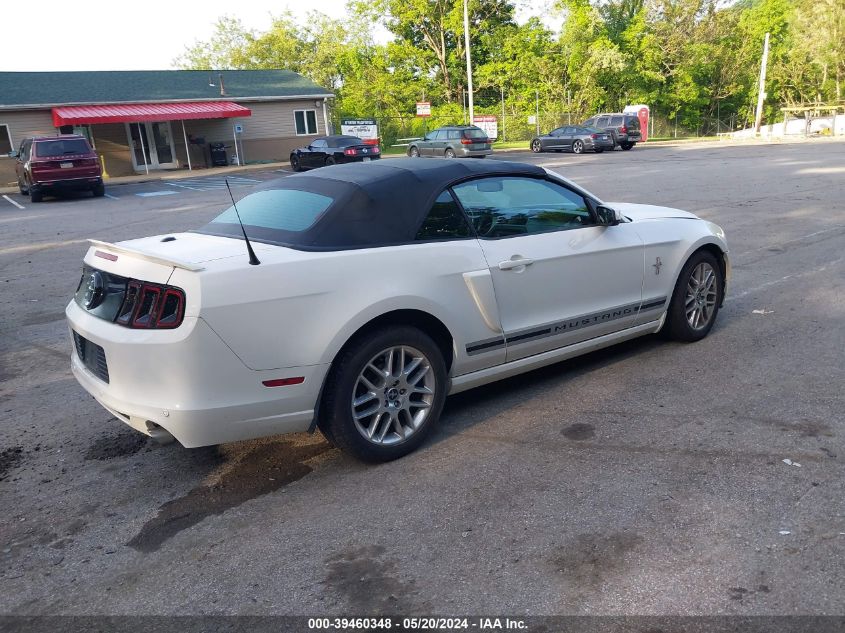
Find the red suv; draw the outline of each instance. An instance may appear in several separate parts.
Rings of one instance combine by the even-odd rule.
[[[20,192],[25,195],[30,195],[33,203],[40,202],[45,194],[52,194],[69,190],[90,190],[96,198],[105,194],[102,176],[102,169],[99,157],[95,154],[84,136],[76,135],[59,135],[50,137],[37,137],[24,139],[16,156],[16,173]]]

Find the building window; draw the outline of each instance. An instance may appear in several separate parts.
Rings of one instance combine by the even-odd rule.
[[[296,135],[316,135],[318,132],[317,125],[316,110],[295,110],[294,113],[295,119]]]
[[[9,126],[4,124],[0,124],[0,157],[6,157],[13,149],[13,148]]]

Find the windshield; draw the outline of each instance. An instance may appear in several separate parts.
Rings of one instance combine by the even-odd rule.
[[[59,156],[73,154],[85,154],[90,152],[88,144],[84,139],[79,138],[75,139],[62,139],[42,141],[35,142],[35,152],[38,157],[46,157]]]
[[[304,191],[288,189],[255,192],[245,197],[237,203],[237,210],[244,225],[266,230],[260,232],[264,239],[279,239],[280,232],[301,232],[312,226],[333,201],[332,197]],[[237,216],[234,207],[230,207],[200,230],[215,233],[227,232],[233,225],[238,228],[236,235],[240,231]]]

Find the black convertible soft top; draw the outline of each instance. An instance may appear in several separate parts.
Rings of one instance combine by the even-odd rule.
[[[270,181],[253,191],[280,190],[284,189],[304,191],[331,197],[333,201],[317,221],[305,230],[289,231],[245,226],[250,239],[308,250],[335,250],[373,247],[411,242],[438,195],[449,186],[470,178],[497,174],[543,176],[546,171],[534,165],[494,160],[399,158],[375,162],[338,165]],[[241,238],[240,226],[214,221],[198,232]]]

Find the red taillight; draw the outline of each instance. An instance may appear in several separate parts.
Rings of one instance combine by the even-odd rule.
[[[620,133],[625,134],[629,133],[627,127],[623,125],[620,129]]]
[[[599,138],[598,135],[593,133],[590,137],[592,139],[597,139]]]
[[[355,149],[351,148],[349,148],[344,150],[344,154],[348,156],[353,156],[357,153]]]
[[[380,148],[377,146],[375,146],[370,149],[371,153],[378,154],[380,153]]]
[[[461,144],[464,145],[470,145],[474,143],[475,141],[472,139],[466,138],[462,138],[461,140]]]
[[[137,329],[170,329],[178,327],[182,322],[184,314],[185,298],[184,292],[180,289],[162,285],[132,280],[128,284],[124,299],[115,322],[124,326]]]

